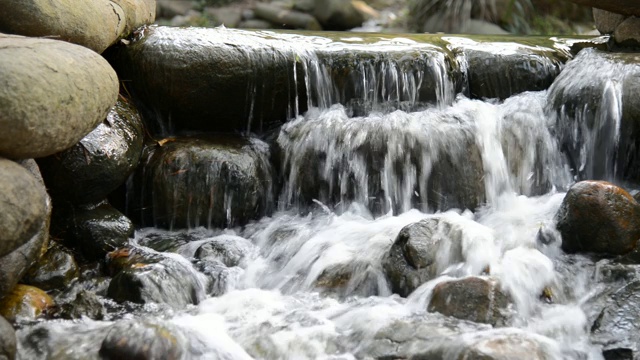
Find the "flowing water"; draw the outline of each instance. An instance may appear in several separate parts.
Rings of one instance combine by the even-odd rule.
[[[568,130],[558,127],[558,114],[552,104],[554,90],[522,93],[504,100],[471,100],[464,93],[465,84],[451,78],[451,68],[438,51],[428,50],[409,62],[377,57],[357,64],[353,73],[340,83],[327,73],[336,66],[329,57],[304,55],[295,65],[296,82],[305,83],[308,110],[302,113],[292,104],[291,119],[281,129],[272,147],[280,154],[282,184],[276,213],[240,228],[220,230],[199,228],[181,231],[139,229],[131,246],[147,249],[153,234],[182,234],[193,241],[178,243],[171,252],[156,252],[184,266],[198,287],[197,304],[181,308],[150,304],[124,312],[114,312],[103,321],[82,320],[25,324],[20,333],[20,358],[94,358],[109,326],[120,319],[149,319],[175,330],[178,345],[185,349],[184,358],[213,359],[329,359],[400,358],[420,354],[426,358],[458,359],[469,354],[470,349],[502,352],[518,358],[574,359],[602,359],[601,347],[591,343],[588,301],[600,287],[593,279],[594,262],[585,257],[563,254],[553,227],[553,217],[570,185],[581,175],[592,176],[595,158],[594,142],[605,143],[606,149],[615,149],[619,122],[619,90],[614,82],[605,86],[596,127],[581,131],[584,121],[578,120],[572,140],[579,155],[577,170],[560,142]],[[393,294],[382,264],[401,228],[427,218],[444,219],[456,229],[459,253],[441,253],[436,260],[438,275],[405,298]],[[470,276],[490,276],[513,297],[508,327],[496,327],[462,320],[427,311],[433,288],[443,281]],[[233,243],[241,249],[238,260],[224,265],[216,277],[206,277],[194,267],[196,250],[204,243]],[[598,61],[597,54],[589,51],[567,66],[587,66]],[[420,89],[425,82],[433,92],[425,102]],[[539,298],[545,290],[554,293],[552,303]],[[591,138],[603,128],[607,129],[604,141]],[[613,178],[616,168],[605,162],[605,173]],[[456,68],[465,73],[464,61],[458,59]]]

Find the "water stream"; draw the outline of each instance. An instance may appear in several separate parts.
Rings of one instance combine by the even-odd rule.
[[[160,230],[152,228],[138,230],[131,246],[180,263],[202,291],[195,304],[180,308],[151,304],[109,314],[105,320],[56,321],[22,325],[19,358],[85,359],[95,357],[109,326],[123,319],[145,319],[174,330],[185,359],[326,359],[405,358],[414,355],[424,358],[461,359],[479,350],[532,359],[602,359],[602,349],[591,342],[588,301],[599,288],[593,277],[595,264],[590,258],[562,253],[558,239],[540,242],[541,230],[553,238],[553,217],[570,185],[580,178],[597,176],[595,168],[602,165],[602,176],[616,177],[615,161],[600,163],[595,143],[606,148],[606,159],[612,159],[618,141],[620,89],[612,79],[605,88],[595,127],[587,128],[581,114],[573,128],[558,127],[564,113],[553,110],[556,89],[522,93],[503,100],[470,100],[465,77],[452,78],[452,69],[465,73],[464,61],[459,57],[454,64],[447,63],[440,50],[428,48],[417,57],[393,59],[393,54],[362,61],[340,82],[328,74],[338,67],[328,52],[312,56],[299,50],[292,74],[308,93],[296,95],[289,120],[279,131],[270,150],[279,153],[281,185],[275,213],[244,226],[227,229]],[[444,221],[454,229],[445,235],[452,245],[439,250],[436,261],[437,275],[404,298],[394,294],[382,264],[401,228],[425,219]],[[513,299],[505,328],[471,322],[427,311],[434,287],[443,282],[471,276],[495,279]],[[217,258],[215,275],[204,276],[194,256],[204,243],[238,247],[237,259]],[[190,238],[165,253],[148,248],[158,233]],[[596,52],[585,52],[566,66],[599,66]],[[573,157],[562,148],[570,140],[578,155]],[[426,82],[435,96],[419,95]],[[540,299],[545,290],[553,293],[553,302]],[[297,104],[304,97],[307,110],[302,112]],[[409,44],[402,51],[416,50]]]

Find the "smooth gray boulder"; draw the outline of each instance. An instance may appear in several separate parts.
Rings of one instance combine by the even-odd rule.
[[[0,244],[0,257],[10,253],[27,242],[36,234],[46,221],[48,196],[42,183],[35,178],[27,169],[12,161],[0,158],[0,233],[2,234]]]
[[[601,9],[620,14],[627,15],[631,15],[640,16],[640,3],[636,0],[572,0],[568,0],[577,4],[596,8]]]
[[[5,0],[2,4],[3,10],[0,14],[0,32],[36,37],[49,36],[81,45],[100,53],[119,39],[141,25],[153,23],[155,19],[155,0],[95,0],[84,2],[81,6],[72,0],[60,0],[56,1],[42,0]]]
[[[35,158],[47,156],[61,151],[75,144],[99,124],[116,101],[119,89],[118,77],[106,60],[94,52],[80,46],[60,41],[0,34],[0,126],[0,155],[10,158]]]

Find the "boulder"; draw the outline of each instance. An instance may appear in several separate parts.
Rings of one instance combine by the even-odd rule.
[[[621,46],[626,47],[636,47],[640,46],[640,17],[629,17],[620,23],[616,28],[613,35],[616,43]]]
[[[220,227],[241,225],[252,219],[262,217],[270,211],[271,204],[272,182],[267,145],[257,139],[243,138],[232,136],[199,136],[166,139],[147,147],[143,156],[142,165],[133,177],[134,192],[128,213],[145,225],[153,225],[167,228]]]
[[[156,11],[156,16],[159,18],[171,19],[172,18],[179,15],[185,15],[194,8],[194,2],[189,0],[157,0]]]
[[[354,296],[362,296],[362,297],[386,295],[388,291],[384,282],[385,275],[377,268],[366,262],[355,262],[347,264],[338,264],[327,268],[320,273],[314,283],[314,286],[326,292],[333,293],[343,297]]]
[[[17,349],[17,341],[15,332],[13,328],[9,322],[0,315],[0,359],[5,360],[14,360],[16,355]]]
[[[102,57],[91,50],[65,42],[46,39],[4,35],[0,35],[0,61],[3,65],[0,71],[0,88],[0,126],[3,130],[0,134],[0,155],[11,158],[44,157],[64,150],[75,144],[97,126],[104,118],[109,110],[116,102],[119,87],[117,74]],[[20,1],[9,1],[19,8],[29,9]],[[14,17],[12,11],[3,11],[1,16],[8,15]],[[91,14],[91,21],[95,23],[96,14]]]
[[[506,326],[509,320],[509,306],[512,302],[510,297],[500,286],[495,280],[476,277],[470,277],[462,279],[442,282],[435,286],[427,309],[431,312],[438,312],[444,315],[471,321],[490,324],[494,326]]]
[[[136,109],[127,101],[121,98],[111,109],[104,120],[92,131],[71,148],[38,161],[49,192],[55,201],[67,201],[77,204],[86,204],[99,202],[106,198],[108,194],[125,182],[128,177],[138,164],[142,151],[144,139],[144,132],[141,119]]]
[[[49,199],[42,182],[37,179],[27,169],[12,161],[0,158],[0,232],[2,236],[0,243],[0,257],[8,254],[24,244],[37,234],[47,220],[48,215],[47,208]]]
[[[59,318],[71,320],[80,319],[84,317],[95,320],[101,320],[105,317],[106,311],[105,307],[95,293],[84,290],[78,292],[75,298],[71,301],[63,304],[58,304],[50,313],[51,318]]]
[[[120,250],[117,257],[110,256],[110,263],[116,261],[120,264],[110,264],[111,269],[119,266],[123,268],[112,278],[107,292],[108,296],[118,302],[123,302],[127,301],[142,304],[153,303],[166,304],[175,308],[182,308],[191,304],[196,304],[201,301],[205,293],[207,285],[204,275],[197,272],[188,261],[158,254],[149,254],[141,249],[129,249],[125,252]]]
[[[106,202],[95,205],[85,206],[68,206],[62,205],[55,208],[53,219],[52,234],[64,240],[66,244],[75,249],[89,260],[99,260],[104,258],[105,254],[126,244],[134,232],[134,226],[128,218]]]
[[[492,261],[485,256],[478,261],[474,257],[473,251],[469,249],[469,245],[482,246],[486,252],[490,250],[493,240],[487,229],[481,226],[474,228],[473,222],[450,216],[434,216],[406,226],[401,230],[382,262],[383,269],[393,292],[403,296],[407,296],[422,284],[442,273],[450,265],[466,261],[471,265],[470,272],[476,274],[483,272],[488,265],[485,261]]]
[[[47,252],[32,266],[22,280],[25,284],[34,286],[47,291],[57,289],[62,290],[68,287],[79,275],[79,268],[72,254],[60,245],[55,244],[47,250]]]
[[[235,28],[239,25],[242,20],[242,9],[235,7],[208,7],[204,9],[204,14],[210,17],[214,20],[216,24],[223,25],[226,27]],[[262,4],[261,2],[256,5]]]
[[[616,28],[627,18],[623,15],[596,8],[594,8],[593,11],[594,20],[598,31],[603,34],[613,34]]]
[[[0,301],[0,315],[10,322],[14,322],[20,318],[34,320],[46,310],[54,305],[53,301],[47,293],[35,287],[19,284],[8,294]]]
[[[321,31],[322,27],[314,17],[305,13],[287,9],[284,9],[276,5],[265,3],[257,3],[255,9],[255,13],[257,17],[264,19],[272,23],[280,25],[286,28],[290,28],[299,29]]]
[[[205,242],[196,250],[195,255],[197,259],[211,258],[219,261],[227,267],[241,266],[245,261],[246,256],[250,258],[257,252],[254,244],[245,239],[240,237],[227,235],[221,235]]]
[[[108,360],[131,359],[152,359],[175,360],[183,359],[183,349],[186,346],[184,337],[174,328],[166,324],[157,323],[146,320],[123,320],[113,325],[108,332],[100,347],[99,353],[100,359]]]
[[[348,0],[316,0],[313,9],[313,14],[314,16],[326,30],[346,30],[361,26],[365,19],[362,13],[358,11],[358,7],[354,5],[354,1]]]
[[[635,0],[611,0],[607,1],[597,0],[568,0],[577,4],[585,6],[592,7],[609,11],[615,13],[626,15],[631,15],[640,16],[640,4]]]
[[[623,255],[629,253],[635,248],[640,237],[640,206],[631,195],[621,188],[605,181],[581,181],[570,188],[555,216],[556,226],[562,237],[562,249],[566,252],[592,252],[600,254],[617,255]]]
[[[15,34],[36,37],[50,36],[87,47],[99,53],[141,25],[152,23],[155,18],[155,0],[94,0],[81,7],[69,0],[57,1],[53,3],[45,0],[8,0],[3,3],[3,11],[0,15],[0,31]]]

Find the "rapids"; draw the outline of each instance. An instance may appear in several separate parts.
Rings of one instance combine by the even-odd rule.
[[[404,357],[459,359],[473,349],[508,348],[512,357],[549,359],[602,359],[602,348],[590,341],[590,300],[602,287],[594,278],[595,261],[583,256],[564,254],[559,247],[559,236],[554,230],[553,217],[569,187],[582,176],[593,177],[597,159],[593,146],[598,143],[614,153],[617,139],[619,101],[615,80],[606,88],[597,128],[609,127],[604,139],[593,140],[592,130],[560,128],[551,99],[554,89],[522,93],[503,100],[470,99],[468,92],[458,93],[439,52],[429,49],[426,69],[391,60],[358,64],[360,77],[349,77],[351,94],[346,97],[327,73],[329,61],[303,53],[293,72],[307,88],[305,112],[300,112],[297,99],[290,109],[291,118],[274,137],[271,151],[279,153],[281,185],[274,213],[245,226],[223,229],[164,230],[153,228],[139,229],[131,245],[176,261],[200,288],[197,304],[177,309],[166,304],[122,305],[103,299],[111,310],[105,320],[47,321],[20,324],[18,358],[94,359],[109,326],[120,320],[145,319],[174,329],[185,359],[383,359]],[[460,233],[461,254],[441,251],[437,259],[438,276],[404,298],[393,294],[381,264],[402,227],[427,218],[445,218]],[[513,298],[510,326],[500,328],[426,312],[434,287],[443,281],[470,276],[486,276],[487,270]],[[213,278],[199,272],[193,259],[200,244],[235,242],[242,250],[242,258]],[[158,234],[183,234],[192,241],[179,242],[168,253],[150,249],[152,240]],[[574,134],[579,170],[559,139]],[[421,83],[437,84],[435,102],[420,101]],[[580,66],[598,59],[596,51],[585,51],[566,66]],[[340,287],[324,286],[331,276],[340,276]],[[611,179],[616,175],[614,166],[606,162],[603,170]],[[553,293],[552,303],[539,299],[545,288]],[[215,290],[205,294],[213,281]],[[542,232],[548,241],[540,242]]]

